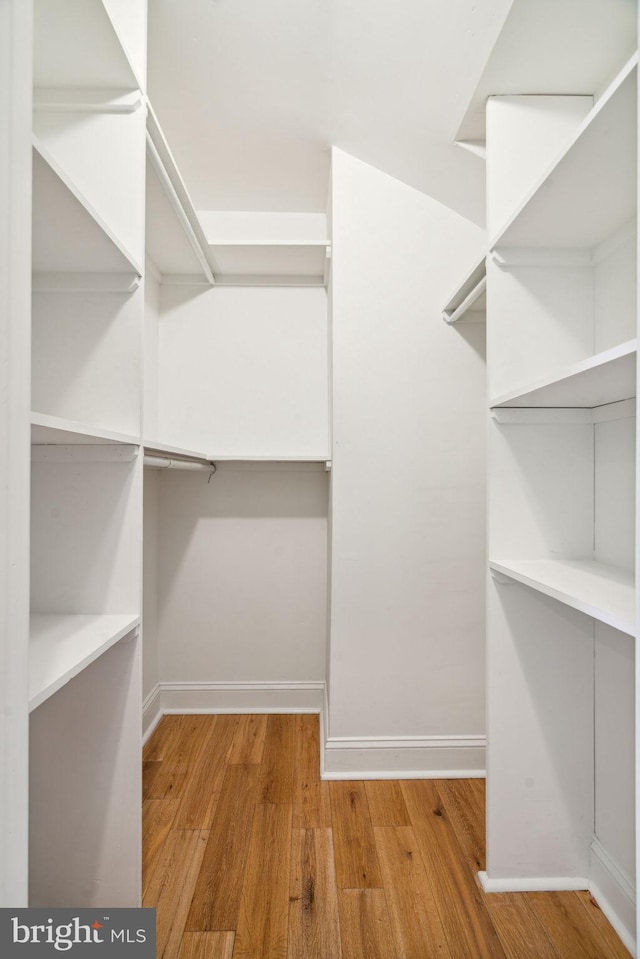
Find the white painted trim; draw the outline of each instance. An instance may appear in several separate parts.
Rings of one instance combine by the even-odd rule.
[[[484,778],[486,742],[485,736],[463,736],[389,737],[330,737],[325,743],[322,779],[406,779],[439,778]]]
[[[144,700],[142,714],[142,744],[144,745],[153,733],[163,715],[161,707],[161,695],[160,684],[156,685]]]
[[[589,891],[625,946],[634,957],[636,955],[635,918],[636,895],[633,881],[628,875],[609,854],[595,836],[590,847],[590,868]]]
[[[485,871],[479,871],[478,876],[482,888],[486,893],[519,892],[557,891],[589,890],[589,880],[585,877],[513,877],[497,879],[490,878]]]
[[[161,682],[145,702],[143,727],[147,726],[146,712],[158,708],[160,716],[167,714],[211,714],[258,713],[267,714],[290,713],[322,713],[324,683],[319,681],[298,682],[290,681],[266,682],[240,682]],[[158,700],[157,708],[155,702],[156,696]]]

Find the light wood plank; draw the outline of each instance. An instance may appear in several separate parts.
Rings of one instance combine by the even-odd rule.
[[[234,959],[287,959],[289,880],[292,810],[290,805],[265,803],[256,807],[251,843],[244,884],[234,950]]]
[[[200,874],[195,889],[186,927],[189,931],[227,931],[236,929],[240,907],[241,895],[249,849],[260,770],[257,765],[228,765],[223,781]]]
[[[331,829],[293,829],[292,841],[288,956],[304,956],[307,959],[341,959],[340,936],[332,834]]]
[[[216,719],[206,736],[196,765],[188,777],[184,785],[182,798],[176,815],[175,828],[192,829],[210,829],[215,807],[218,800],[227,765],[227,757],[231,748],[237,722],[236,717],[221,715],[211,718]]]
[[[338,888],[374,888],[382,886],[382,879],[377,856],[375,841],[366,795],[364,782],[334,781],[329,783],[331,799],[337,881]]]
[[[155,871],[146,896],[143,900],[143,906],[156,907],[156,959],[177,959],[195,886],[208,839],[207,831],[172,830],[165,844],[162,862]]]
[[[293,803],[293,771],[295,724],[295,717],[287,715],[268,715],[263,756],[260,768],[261,772],[258,801],[262,803]]]
[[[293,785],[293,827],[302,829],[330,827],[332,823],[329,784],[320,780],[319,716],[302,714],[296,717],[295,728],[294,780]]]
[[[525,894],[532,909],[545,928],[556,950],[562,958],[575,956],[581,959],[629,959],[629,954],[609,924],[604,928],[596,917],[592,917],[577,893],[544,892]]]
[[[485,869],[485,808],[483,780],[468,780],[457,779],[437,781],[436,788],[455,832],[456,837],[470,868],[474,874]],[[483,784],[479,789],[476,784]]]
[[[162,766],[154,780],[154,798],[169,798],[173,795],[181,795],[183,786],[187,778],[198,765],[200,755],[204,747],[216,717],[207,715],[189,715],[182,717],[185,721],[178,732],[177,741],[168,756],[163,759]]]
[[[258,764],[262,761],[267,725],[267,715],[259,715],[247,714],[238,717],[238,721],[234,736],[233,743],[228,759],[229,764],[243,763],[248,764]]]
[[[606,941],[607,945],[615,959],[629,959],[630,954],[620,939],[600,908],[596,900],[587,891],[577,891],[575,895],[587,911],[592,928],[597,929],[599,937]]]
[[[401,787],[424,864],[428,882],[432,890],[445,930],[450,951],[453,957],[470,955],[477,959],[504,959],[505,954],[484,903],[483,896],[467,863],[433,780],[403,781]]]
[[[385,894],[382,889],[356,889],[338,891],[341,942],[343,959],[399,959],[404,959],[396,950],[393,938]]]
[[[186,719],[184,715],[171,714],[163,716],[145,745],[143,751],[143,761],[161,761],[167,758],[171,752],[176,746]]]
[[[231,932],[185,932],[182,939],[181,949],[179,955],[179,959],[232,959],[235,934]]]
[[[142,796],[143,800],[165,797],[157,797],[154,793],[154,785],[158,774],[162,766],[162,761],[152,760],[144,760],[142,768]]]
[[[384,879],[384,886],[397,953],[405,959],[429,959],[433,957],[452,959],[447,944],[447,938],[432,891],[427,881],[425,870],[413,830],[409,827],[386,826],[373,828]]]
[[[493,893],[486,896],[485,900],[491,919],[508,959],[568,959],[557,952],[542,924],[530,908],[525,895],[516,893],[506,894]]]
[[[177,809],[177,800],[171,799],[169,800],[147,800],[143,803],[142,820],[142,840],[143,844],[142,867],[142,891],[144,895],[157,864],[161,856],[164,843],[172,827]]]
[[[365,786],[372,824],[374,826],[410,826],[410,821],[400,786],[398,781],[391,780],[367,781]]]

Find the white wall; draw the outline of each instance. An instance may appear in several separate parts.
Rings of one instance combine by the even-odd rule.
[[[159,475],[159,549],[158,560],[159,634],[159,680],[176,683],[291,682],[323,681],[325,666],[326,609],[326,541],[328,478],[323,470],[220,469],[209,482],[206,474],[167,471]]]
[[[159,334],[159,428],[163,439],[178,446],[224,455],[277,455],[326,456],[328,446],[327,299],[323,288],[222,288],[203,289],[167,286],[162,288]]]
[[[332,581],[330,675],[330,737],[480,736],[484,730],[485,382],[483,326],[450,329],[441,320],[440,311],[456,283],[483,249],[483,232],[433,200],[339,150],[334,150],[332,196],[332,318],[333,366]]]

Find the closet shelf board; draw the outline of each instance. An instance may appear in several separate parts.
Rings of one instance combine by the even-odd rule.
[[[493,399],[489,405],[493,408],[518,407],[527,408],[540,407],[563,408],[592,408],[634,397],[636,393],[636,362],[637,340],[633,339],[566,368],[554,376],[542,379],[526,386]]]
[[[153,455],[162,455],[186,458],[198,460],[209,461],[211,458],[208,453],[185,448],[159,441],[144,439],[143,444],[145,453]]]
[[[43,143],[36,136],[32,137],[33,148],[33,271],[37,273],[130,273],[138,277],[142,275],[142,268],[50,154]]]
[[[78,614],[32,614],[30,629],[30,653],[29,710],[35,709],[116,643],[140,625],[140,616],[131,614],[82,615]]]
[[[485,254],[460,284],[442,309],[443,319],[448,323],[455,323],[465,315],[468,311],[479,312],[486,310],[486,265]]]
[[[503,560],[490,560],[489,565],[491,570],[539,592],[632,636],[636,635],[635,586],[634,573],[588,560]]]
[[[537,184],[506,225],[490,244],[491,248],[512,247],[537,248],[585,248],[592,249],[636,215],[636,78],[638,57],[636,53],[589,112],[570,144]]]
[[[303,280],[313,278],[319,283],[323,282],[326,264],[330,249],[328,242],[256,243],[230,243],[220,242],[209,246],[216,273],[226,278],[227,282],[243,276],[269,278],[287,277],[289,284],[294,283],[296,278]]]
[[[31,444],[93,445],[100,444],[117,444],[140,445],[140,437],[98,428],[85,424],[37,412],[31,412]]]
[[[140,84],[102,0],[62,0],[54,4],[49,0],[34,0],[34,82],[36,87],[109,87],[134,90]]]

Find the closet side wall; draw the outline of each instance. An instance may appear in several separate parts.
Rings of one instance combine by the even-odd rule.
[[[0,907],[18,907],[27,905],[28,819],[28,709],[29,565],[29,469],[31,228],[32,0],[9,0],[0,4],[0,206],[4,212],[0,219],[0,431],[0,631],[0,787]]]
[[[439,320],[440,309],[455,281],[454,261],[482,254],[483,232],[433,200],[337,149],[333,154],[332,263],[333,421],[330,721],[326,768],[336,773],[403,770],[481,770],[484,765],[484,601],[485,511],[484,326],[453,331]],[[391,738],[406,748],[383,749]]]

